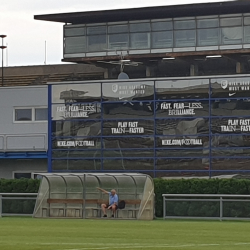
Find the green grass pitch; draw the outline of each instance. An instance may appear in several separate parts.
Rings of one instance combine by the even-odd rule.
[[[202,249],[207,250],[250,250],[250,222],[230,222],[208,221],[173,221],[169,220],[141,221],[132,221],[103,219],[99,220],[53,219],[13,218],[4,217],[0,219],[0,250],[82,250],[89,249],[96,250],[109,249],[134,250],[144,249],[149,250],[153,249],[198,250]]]

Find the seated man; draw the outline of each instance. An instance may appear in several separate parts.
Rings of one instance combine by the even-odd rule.
[[[116,190],[112,189],[111,192],[109,192],[103,189],[99,188],[96,188],[99,190],[109,195],[109,204],[102,204],[101,207],[104,214],[103,217],[107,217],[106,210],[107,209],[113,210],[112,211],[112,216],[110,217],[114,217],[115,211],[117,210],[118,206],[118,195],[116,194]]]

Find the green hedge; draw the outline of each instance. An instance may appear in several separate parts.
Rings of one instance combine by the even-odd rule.
[[[156,200],[155,198],[156,203],[155,207],[156,217],[163,217],[163,201],[162,194],[250,194],[250,179],[188,179],[174,180],[154,179]],[[218,202],[168,202],[167,209],[168,211],[168,215],[176,216],[180,215],[185,216],[200,216],[204,215],[209,216],[219,216],[219,206]],[[240,203],[226,202],[223,208],[223,212],[224,216],[233,217],[239,217],[250,216],[250,205],[247,203]]]
[[[154,179],[155,189],[155,211],[157,217],[163,217],[163,201],[162,194],[250,194],[250,180],[246,179],[184,179],[174,180]],[[180,215],[185,216],[219,216],[219,206],[218,202],[168,202],[168,215],[176,216]],[[0,179],[0,193],[37,193],[39,189],[40,181],[31,179],[20,179],[16,180]],[[34,208],[35,201],[31,200],[5,200],[3,203],[3,213],[32,213]],[[250,204],[246,203],[240,203],[226,202],[223,208],[224,216],[233,217],[242,217],[246,216],[250,217]]]
[[[37,193],[39,189],[40,182],[39,180],[27,179],[0,179],[0,193]],[[3,200],[3,204],[2,211],[4,213],[15,213],[28,214],[32,214],[34,209],[35,201],[36,200],[16,200],[12,199],[14,200]]]

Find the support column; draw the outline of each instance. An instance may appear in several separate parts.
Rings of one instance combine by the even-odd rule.
[[[197,64],[191,64],[190,67],[190,76],[198,76],[199,71],[198,66]]]
[[[109,69],[107,68],[105,68],[104,75],[104,79],[109,79]]]
[[[244,73],[245,68],[243,63],[241,62],[236,62],[236,73],[239,74]]]

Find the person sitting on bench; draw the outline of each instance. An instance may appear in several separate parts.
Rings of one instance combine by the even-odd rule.
[[[96,188],[99,190],[103,192],[104,193],[109,195],[109,204],[101,204],[101,207],[104,215],[103,216],[103,217],[107,217],[106,209],[108,209],[112,210],[112,216],[110,217],[114,217],[115,211],[117,210],[118,206],[118,195],[116,194],[116,190],[112,189],[111,192],[109,192],[103,189],[99,188]]]

